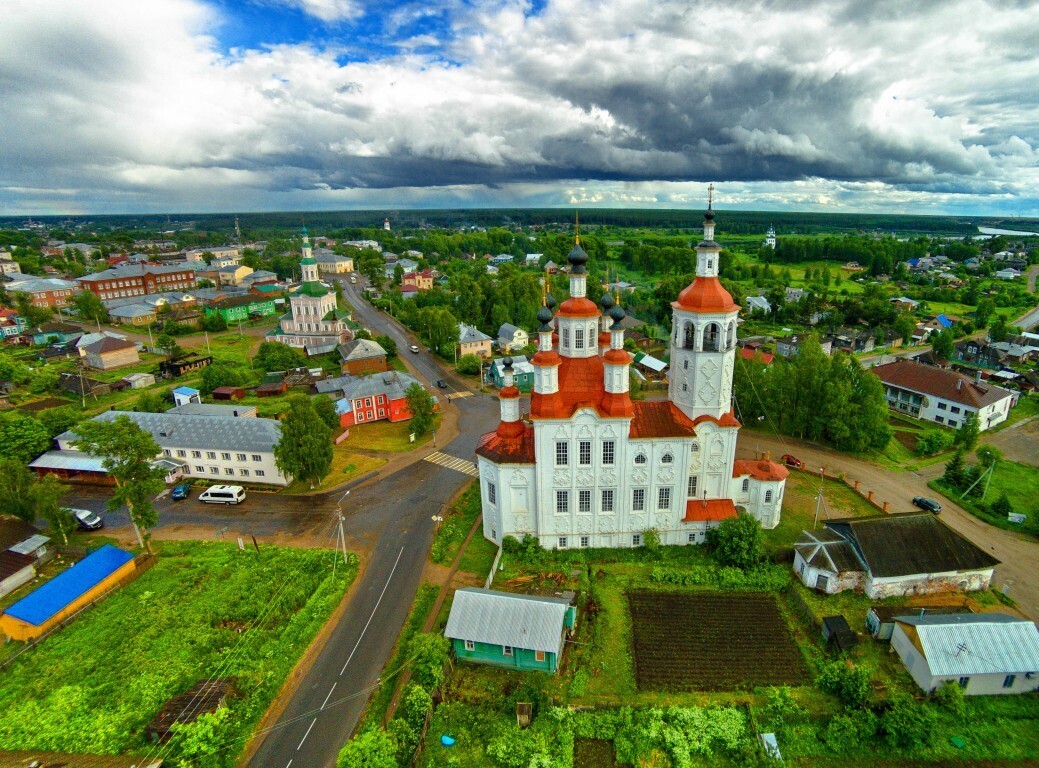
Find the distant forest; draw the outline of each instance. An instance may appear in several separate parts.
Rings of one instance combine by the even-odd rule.
[[[575,210],[579,210],[582,226],[592,230],[598,227],[638,227],[673,230],[676,234],[699,229],[702,221],[702,210],[676,210],[593,208],[502,209],[391,210],[246,213],[238,215],[242,230],[289,229],[304,225],[317,234],[348,228],[368,229],[379,228],[384,218],[389,218],[394,229],[525,226],[569,226]],[[762,234],[771,224],[781,234],[812,234],[853,231],[959,235],[977,234],[977,226],[1036,231],[1039,227],[1039,218],[948,216],[920,216],[889,214],[815,213],[721,210],[726,234]],[[59,229],[81,226],[150,232],[191,228],[197,232],[231,232],[235,223],[233,214],[201,214],[38,217],[33,219]],[[26,217],[0,217],[0,229],[14,229],[25,224]]]

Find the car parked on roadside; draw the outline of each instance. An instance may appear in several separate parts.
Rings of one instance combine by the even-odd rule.
[[[446,381],[442,379],[439,379],[436,381],[436,385],[438,388],[445,389],[449,386],[448,385]]]
[[[419,353],[420,349],[417,345],[411,345],[409,349],[410,349],[410,352],[415,353]]]
[[[781,459],[787,466],[795,468],[803,468],[803,462],[796,457],[790,454],[784,454]]]
[[[96,513],[90,510],[74,508],[67,508],[67,511],[75,518],[78,528],[82,530],[97,530],[103,527],[104,523],[102,517]]]
[[[912,503],[918,508],[937,514],[941,512],[942,507],[936,500],[926,497],[914,497]]]
[[[173,500],[184,500],[189,498],[191,486],[189,483],[182,483],[177,485],[171,490],[170,497]]]

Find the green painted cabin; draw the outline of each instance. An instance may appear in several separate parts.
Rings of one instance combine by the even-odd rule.
[[[456,591],[445,631],[458,660],[526,671],[556,672],[567,640],[576,627],[576,608],[565,599],[515,594],[486,589],[466,588]]]

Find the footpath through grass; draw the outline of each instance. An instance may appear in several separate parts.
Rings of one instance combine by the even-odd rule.
[[[0,750],[26,749],[98,754],[146,752],[150,747],[143,730],[165,701],[212,677],[234,677],[238,694],[229,699],[224,715],[210,717],[171,741],[163,751],[167,758],[186,758],[184,765],[231,766],[291,670],[357,575],[356,557],[346,568],[340,561],[332,579],[334,552],[264,546],[259,553],[220,542],[156,542],[160,560],[150,571],[26,653],[0,676]],[[201,762],[194,758],[202,754],[212,755]]]

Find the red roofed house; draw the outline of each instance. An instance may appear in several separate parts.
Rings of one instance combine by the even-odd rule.
[[[640,547],[647,529],[657,531],[663,544],[702,544],[708,529],[744,510],[768,528],[778,526],[787,470],[771,460],[735,461],[736,441],[740,424],[732,412],[732,376],[736,350],[737,306],[717,278],[720,247],[713,239],[715,214],[709,207],[704,225],[704,239],[697,247],[697,277],[674,301],[668,400],[633,402],[628,395],[631,356],[623,349],[625,312],[606,294],[598,305],[587,297],[587,255],[577,242],[569,255],[570,298],[557,307],[549,295],[539,313],[538,352],[530,361],[535,371],[528,415],[521,417],[520,391],[515,387],[510,357],[504,360],[504,385],[499,392],[501,419],[497,429],[483,436],[476,450],[481,483],[484,536],[499,545],[506,536],[534,535],[545,548]]]
[[[953,371],[926,365],[915,361],[900,360],[895,362],[875,367],[871,371],[878,376],[885,386],[885,395],[890,408],[912,416],[954,428],[961,427],[969,413],[977,414],[981,430],[985,430],[1006,420],[1010,409],[1017,401],[1018,394]]]
[[[418,272],[410,272],[402,276],[401,283],[402,287],[407,286],[413,286],[419,291],[427,291],[432,289],[435,279],[435,275],[433,271],[428,269]]]

